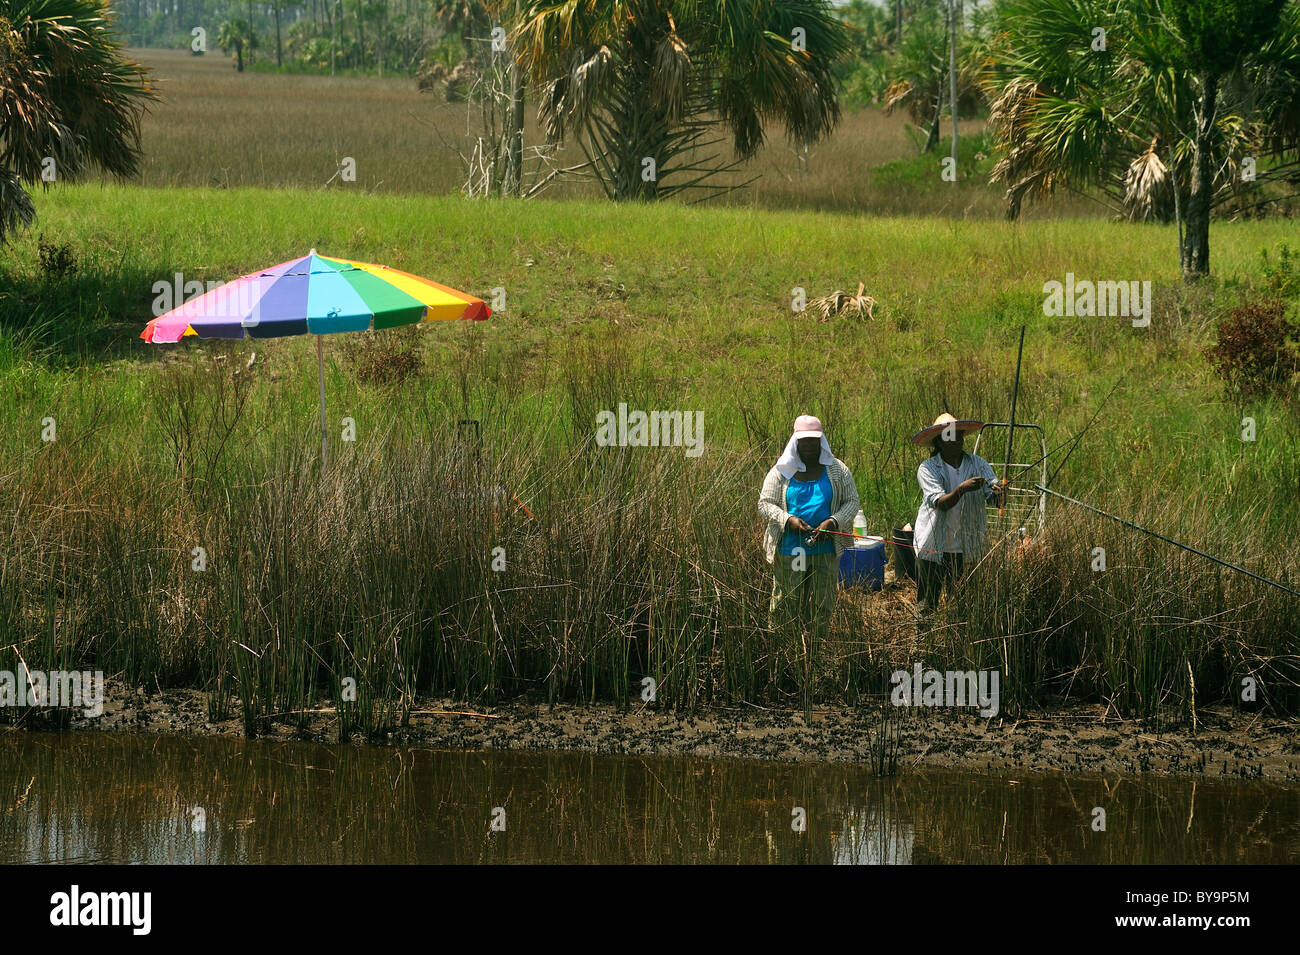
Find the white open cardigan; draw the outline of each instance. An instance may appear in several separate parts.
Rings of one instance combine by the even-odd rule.
[[[764,535],[765,556],[768,563],[773,563],[790,514],[786,509],[786,493],[789,482],[774,466],[768,473],[764,481],[758,504],[759,513],[767,522]],[[856,486],[849,468],[837,458],[825,468],[832,486],[831,512],[838,530],[851,529],[860,504]],[[832,536],[837,559],[852,542],[850,537]]]

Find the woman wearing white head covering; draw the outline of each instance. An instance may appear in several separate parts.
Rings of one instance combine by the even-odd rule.
[[[812,626],[815,639],[825,637],[834,605],[838,575],[838,560],[851,538],[822,533],[850,528],[859,508],[858,493],[849,468],[833,455],[818,418],[803,414],[795,420],[794,431],[781,456],[765,478],[757,509],[767,522],[764,538],[765,555],[774,572],[769,624],[774,631],[797,619]]]

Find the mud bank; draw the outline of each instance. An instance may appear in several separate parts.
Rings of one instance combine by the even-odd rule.
[[[971,711],[897,709],[899,771],[919,767],[998,772],[1146,773],[1300,781],[1300,724],[1259,714],[1212,708],[1200,711],[1195,734],[1189,726],[1171,728],[1118,719],[1102,707],[1072,705],[1021,717],[980,718]],[[828,707],[814,711],[812,725],[804,725],[802,712],[748,706],[711,709],[690,714],[663,711],[641,704],[625,709],[602,705],[511,703],[487,707],[430,698],[419,703],[405,726],[394,727],[375,742],[461,750],[563,750],[610,754],[647,754],[805,762],[870,762],[880,720],[876,708]],[[185,736],[243,736],[245,731],[239,718],[210,722],[205,693],[190,690],[124,691],[109,684],[103,715],[90,720],[76,713],[68,724],[75,731],[126,731]],[[284,714],[264,726],[263,738],[338,742],[338,724],[330,702],[302,714]],[[53,729],[51,721],[34,713],[18,724],[33,729]]]

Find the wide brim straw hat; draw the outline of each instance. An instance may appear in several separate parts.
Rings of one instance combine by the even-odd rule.
[[[911,439],[911,443],[916,446],[929,446],[935,436],[940,434],[947,426],[954,425],[959,434],[968,434],[978,432],[983,426],[985,422],[969,419],[958,419],[946,412],[939,415],[933,424],[916,433]]]

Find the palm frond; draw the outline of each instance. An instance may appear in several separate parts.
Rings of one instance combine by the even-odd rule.
[[[847,314],[859,318],[865,317],[869,320],[874,320],[874,309],[877,303],[874,297],[865,293],[865,284],[860,282],[856,296],[839,289],[826,296],[822,296],[808,302],[810,309],[818,314],[823,321],[841,314]]]
[[[47,157],[54,159],[59,177],[74,180],[92,165],[120,178],[136,175],[140,161],[139,123],[148,102],[156,99],[145,68],[125,57],[113,25],[113,16],[107,0],[0,0],[0,148],[0,175],[4,183],[0,209],[0,241],[15,223],[29,221],[20,183],[39,182]]]
[[[678,122],[683,118],[692,65],[685,43],[673,26],[656,45],[653,77],[651,92],[656,104],[670,122]]]
[[[1130,163],[1125,180],[1124,206],[1129,210],[1130,219],[1150,220],[1157,215],[1157,200],[1167,192],[1168,170],[1157,154],[1158,138],[1153,138],[1147,148]]]

